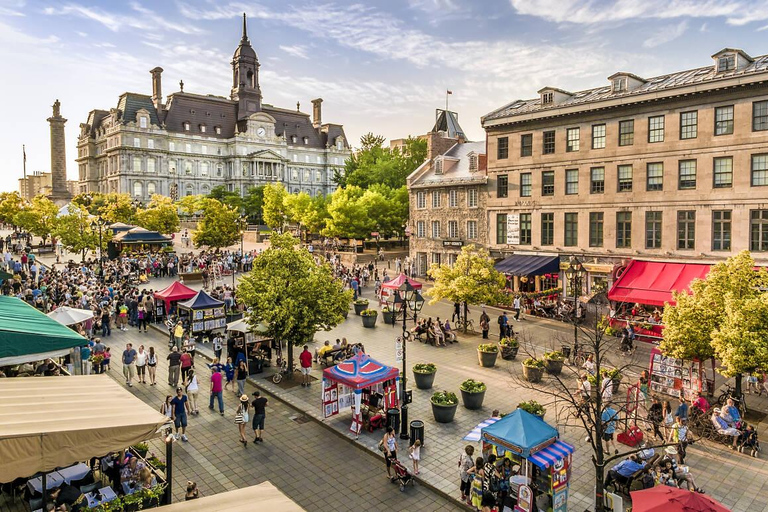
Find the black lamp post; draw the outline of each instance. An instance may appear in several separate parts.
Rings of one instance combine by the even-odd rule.
[[[403,350],[401,378],[401,429],[400,438],[405,440],[409,439],[408,426],[408,401],[406,393],[406,384],[407,344],[409,335],[406,324],[409,310],[413,312],[413,319],[416,323],[417,316],[424,304],[424,299],[418,291],[407,280],[395,290],[394,296],[391,300],[393,314],[396,314],[398,309],[401,311],[403,320],[402,346]]]
[[[90,225],[91,229],[95,232],[98,228],[99,240],[98,254],[99,258],[99,271],[100,279],[103,283],[104,279],[103,263],[102,236],[102,231],[104,226],[106,226],[106,221],[100,217],[97,217],[96,220],[92,221]]]
[[[578,328],[577,323],[578,299],[581,294],[582,285],[582,281],[585,275],[582,263],[575,256],[571,256],[569,263],[569,267],[565,270],[565,275],[573,294],[574,300],[573,320],[574,328],[574,352],[576,352],[578,347]]]
[[[240,235],[240,255],[238,264],[232,267],[232,277],[233,291],[236,287],[236,283],[235,274],[238,269],[242,269],[244,253],[244,234],[245,222],[247,217],[243,214],[241,214],[238,220],[238,223]]]

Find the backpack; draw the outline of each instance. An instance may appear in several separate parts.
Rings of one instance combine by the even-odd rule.
[[[497,320],[498,324],[501,325],[503,324],[503,315],[499,315],[498,319]]]

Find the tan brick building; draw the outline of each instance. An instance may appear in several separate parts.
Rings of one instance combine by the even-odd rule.
[[[589,272],[584,294],[597,282],[610,283],[613,267],[631,258],[691,262],[719,261],[743,249],[751,249],[757,259],[768,261],[768,55],[753,58],[739,49],[724,49],[712,56],[713,65],[646,79],[623,71],[608,77],[606,86],[571,93],[551,86],[539,91],[539,98],[515,101],[483,117],[488,142],[488,200],[489,245],[495,253],[552,254],[561,256],[578,255]]]
[[[487,183],[485,142],[466,142],[455,112],[439,110],[435,127],[425,136],[427,140],[427,160],[409,176],[407,181],[410,203],[410,256],[416,275],[423,277],[431,264],[452,264],[463,246],[471,243],[483,245],[488,238],[488,232],[485,212],[487,195],[486,190]]]

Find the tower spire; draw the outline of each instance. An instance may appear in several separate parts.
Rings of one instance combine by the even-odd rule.
[[[246,13],[243,13],[243,18],[242,33],[241,44],[249,42],[247,34],[247,28]]]

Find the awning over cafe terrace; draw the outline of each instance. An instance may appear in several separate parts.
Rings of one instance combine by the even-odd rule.
[[[495,264],[495,269],[504,274],[520,276],[532,276],[559,273],[559,256],[536,255],[524,254],[514,254]]]
[[[170,419],[143,402],[106,375],[84,376],[68,376],[0,379],[0,482],[10,482],[19,477],[29,477],[38,472],[48,472],[56,468],[121,450],[157,436],[158,430]]]
[[[709,264],[657,262],[649,261],[631,260],[617,279],[608,293],[608,298],[613,301],[632,304],[636,303],[661,307],[666,303],[674,304],[672,297],[672,291],[690,291],[690,284],[696,278],[705,279],[710,269]]]

